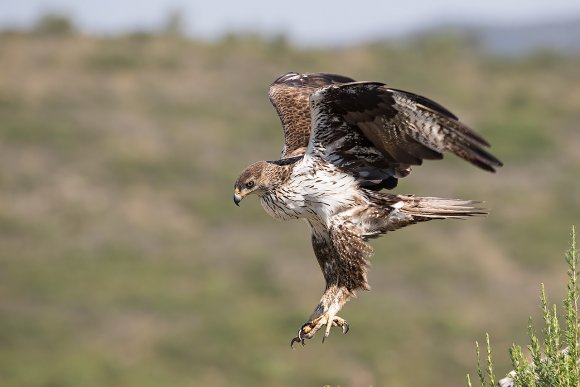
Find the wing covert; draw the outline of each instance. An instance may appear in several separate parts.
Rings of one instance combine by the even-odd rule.
[[[487,171],[493,172],[503,164],[485,149],[490,145],[479,135],[458,120],[456,116],[437,103],[419,95],[387,87],[383,83],[371,82],[354,82],[341,85],[332,85],[319,90],[310,99],[313,132],[308,151],[318,155],[338,166],[347,170],[364,182],[386,175],[401,177],[408,174],[412,165],[420,165],[424,159],[441,159],[444,152],[450,152]]]
[[[309,103],[309,97],[316,90],[325,86],[353,82],[353,79],[343,76],[334,74],[318,73],[311,73],[301,74],[290,72],[278,77],[271,85],[269,91],[269,97],[278,114],[282,124],[284,133],[284,146],[282,152],[281,158],[286,158],[304,154],[310,138],[311,126],[311,117]]]

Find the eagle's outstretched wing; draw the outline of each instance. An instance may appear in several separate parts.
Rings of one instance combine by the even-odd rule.
[[[353,79],[343,76],[333,74],[317,73],[301,74],[290,72],[279,76],[271,85],[269,91],[269,97],[279,116],[283,127],[285,140],[281,158],[286,158],[304,154],[309,141],[311,129],[311,120],[309,104],[309,97],[316,90],[322,87],[334,84],[339,84],[353,82]]]
[[[354,82],[338,85],[332,85],[319,89],[311,95],[310,102],[312,121],[312,133],[307,152],[319,156],[356,176],[363,186],[383,188],[391,179],[407,175],[412,165],[420,165],[424,159],[441,159],[444,152],[450,152],[487,171],[493,172],[503,164],[485,149],[490,145],[480,136],[458,120],[456,116],[440,105],[424,97],[404,91],[389,88],[382,83],[370,82]]]

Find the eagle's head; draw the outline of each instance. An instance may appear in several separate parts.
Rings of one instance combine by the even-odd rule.
[[[272,170],[275,165],[265,161],[259,161],[247,167],[240,175],[236,181],[234,187],[234,203],[239,206],[239,204],[244,197],[250,194],[255,193],[261,196],[269,189],[271,182]]]

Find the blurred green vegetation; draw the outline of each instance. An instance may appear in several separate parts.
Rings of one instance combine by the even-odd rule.
[[[532,296],[538,282],[561,284],[563,262],[555,258],[565,245],[568,228],[580,217],[580,152],[580,57],[542,53],[522,58],[489,57],[470,42],[451,36],[395,43],[377,43],[341,49],[298,49],[282,38],[230,35],[216,43],[203,43],[179,37],[178,26],[168,26],[166,34],[135,34],[123,37],[99,38],[75,34],[73,25],[46,19],[43,32],[0,34],[0,384],[10,386],[252,386],[261,385],[424,386],[461,384],[474,363],[473,341],[487,330],[498,348],[507,348],[514,342],[525,342],[525,317],[536,312]],[[324,285],[302,222],[277,223],[264,213],[255,199],[236,209],[232,202],[232,185],[240,170],[255,160],[277,158],[283,142],[279,121],[267,98],[268,83],[285,71],[319,71],[339,73],[361,80],[375,80],[428,96],[448,107],[493,143],[493,151],[507,165],[493,176],[451,157],[422,166],[398,186],[397,192],[485,200],[492,213],[488,218],[420,224],[376,240],[370,275],[371,289],[346,306],[342,314],[353,326],[349,335],[332,334],[323,346],[318,339],[292,352],[288,342],[316,304]],[[507,352],[494,356],[498,375],[511,368]]]

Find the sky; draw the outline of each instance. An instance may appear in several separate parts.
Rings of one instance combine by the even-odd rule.
[[[152,30],[158,28],[166,22],[170,12],[181,11],[187,33],[192,36],[205,39],[215,39],[229,32],[252,32],[265,35],[284,34],[295,43],[308,46],[349,44],[380,37],[391,37],[403,35],[428,27],[451,23],[467,25],[518,25],[576,17],[580,18],[580,0],[524,0],[520,1],[498,0],[473,1],[459,0],[416,0],[412,1],[370,0],[296,0],[283,2],[271,0],[111,0],[0,0],[0,27],[30,27],[43,14],[49,12],[62,13],[71,17],[82,30],[98,34],[112,34],[138,30]]]

